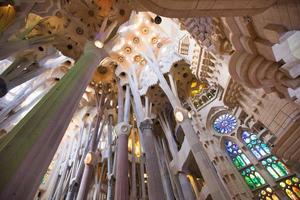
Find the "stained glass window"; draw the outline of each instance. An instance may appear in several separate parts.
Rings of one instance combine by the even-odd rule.
[[[256,134],[245,131],[243,131],[242,134],[242,138],[246,145],[251,151],[257,159],[260,159],[271,154],[270,149],[267,144],[266,144],[261,140],[258,138],[257,138]]]
[[[299,178],[295,177],[291,177],[293,178],[289,178],[279,183],[280,186],[284,191],[290,199],[295,200],[299,200],[300,198],[300,185]]]
[[[213,128],[220,134],[227,134],[232,132],[237,126],[237,122],[236,117],[230,114],[226,113],[227,114],[223,114],[217,117],[213,123]]]
[[[250,164],[251,164],[249,160],[245,154],[239,149],[238,145],[231,141],[227,140],[225,142],[225,147],[228,154],[232,160],[232,161],[237,168],[238,169],[240,169],[249,165]]]
[[[281,178],[287,175],[288,175],[289,172],[288,171],[284,164],[280,161],[279,161],[277,157],[273,156],[270,156],[270,157],[261,161],[262,164],[272,177],[275,179]]]
[[[253,166],[251,166],[241,171],[241,174],[245,180],[247,184],[250,188],[252,190],[254,190],[260,187],[261,187],[266,184],[266,183],[263,177],[257,171],[255,167]]]
[[[266,188],[261,190],[258,195],[259,199],[260,200],[279,200],[279,198],[270,187],[268,187]]]

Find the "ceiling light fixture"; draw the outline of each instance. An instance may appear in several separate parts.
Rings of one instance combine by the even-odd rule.
[[[99,41],[101,40],[96,40],[94,43],[95,46],[100,49],[103,48],[104,45],[103,42]]]
[[[175,113],[175,117],[176,121],[181,122],[184,120],[184,116],[182,112],[180,111],[176,111]]]

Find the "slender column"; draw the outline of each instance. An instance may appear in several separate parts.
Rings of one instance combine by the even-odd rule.
[[[169,175],[170,176],[173,189],[175,196],[176,194],[176,199],[181,200],[190,199],[192,198],[188,198],[184,197],[182,189],[183,188],[180,184],[178,177],[173,175],[169,166],[169,164],[171,161],[171,159],[167,150],[167,145],[165,140],[163,137],[162,142],[162,146],[164,153],[164,158]],[[189,183],[187,182],[186,186],[189,187]],[[190,194],[192,193],[188,192],[191,190],[187,190],[187,193]],[[189,197],[188,195],[187,197]]]
[[[157,138],[155,140],[155,144],[156,150],[158,154],[160,170],[161,175],[167,200],[175,200],[174,194],[172,188],[170,178],[164,161],[162,147],[161,149],[161,144],[159,142]]]
[[[58,185],[56,187],[56,192],[55,192],[56,194],[54,200],[58,200],[62,198],[63,189],[63,185],[65,181],[65,179],[69,166],[69,156],[70,156],[73,144],[73,142],[69,142],[68,147],[68,149],[65,155],[65,159],[63,163],[62,162],[61,172],[62,170],[60,177]]]
[[[63,152],[67,150],[67,144],[63,144],[63,146],[59,148],[58,153],[59,151],[58,157],[57,155],[57,160],[55,162],[55,166],[50,173],[49,180],[47,181],[46,188],[47,188],[45,194],[43,194],[44,197],[48,199],[50,199],[52,195],[53,194],[55,189],[55,185],[57,181],[59,174],[60,167],[63,160],[64,156]]]
[[[193,154],[200,171],[209,189],[209,191],[213,199],[217,199],[219,200],[226,199],[230,199],[229,195],[226,189],[220,180],[220,179],[217,174],[215,168],[209,158],[201,142],[199,142],[199,139],[196,134],[195,131],[192,126],[190,120],[186,119],[181,123],[182,130],[183,129],[188,142],[190,144],[191,150]]]
[[[133,130],[132,133],[132,138],[131,136],[132,142],[132,153],[131,151],[132,158],[131,167],[132,165],[131,176],[131,184],[132,182],[131,187],[132,185],[131,190],[131,200],[135,200],[137,198],[136,195],[137,191],[136,190],[136,164],[135,147],[135,130]]]
[[[95,153],[91,147],[90,148],[89,146],[89,151],[86,155],[84,162],[84,168],[82,178],[79,189],[77,198],[75,199],[80,200],[85,199],[87,192],[88,187],[90,178],[93,170],[94,165]],[[90,146],[92,146],[96,138],[95,134],[96,135],[98,131],[97,126],[94,131],[93,135],[91,139]]]
[[[229,194],[219,178],[215,169],[208,157],[207,153],[201,143],[192,126],[191,122],[188,118],[187,111],[182,108],[181,104],[180,99],[175,96],[159,68],[157,64],[152,62],[150,66],[156,74],[159,80],[159,84],[161,88],[167,96],[173,108],[174,112],[180,111],[184,116],[184,118],[180,124],[186,137],[196,161],[199,168],[208,186],[211,196],[215,199],[221,200],[230,199]],[[152,61],[146,60],[150,63]]]
[[[145,184],[145,180],[144,176],[145,172],[144,168],[145,168],[144,154],[141,154],[140,159],[140,180],[141,190],[141,194],[142,200],[146,200],[147,198]]]
[[[113,119],[113,115],[110,114],[108,117],[108,151],[107,168],[108,185],[107,194],[107,200],[113,200],[112,191],[113,184],[112,175],[112,168],[113,170],[112,161],[112,133]]]
[[[100,61],[107,56],[105,49],[97,49],[92,42],[88,42],[85,48],[84,53],[76,63],[69,71],[43,98],[14,128],[7,136],[0,140],[0,192],[1,190],[0,199],[24,199],[22,200],[32,199],[40,183],[40,179],[46,171],[67,128],[72,116],[75,111],[83,93]]]
[[[144,147],[146,154],[146,169],[148,177],[148,196],[150,200],[158,200],[156,199],[164,200],[165,198],[162,181],[160,175],[159,171],[157,171],[159,168],[159,164],[158,160],[157,153],[155,150],[154,136],[152,130],[152,121],[149,119],[147,119],[142,122],[141,121],[140,127],[142,131],[144,139]]]
[[[78,150],[80,151],[82,150],[83,152],[81,155],[81,157],[78,166],[76,170],[76,173],[74,172],[75,173],[74,178],[71,182],[69,188],[68,194],[67,195],[66,200],[73,200],[77,193],[79,188],[81,179],[83,174],[84,168],[84,155],[86,155],[88,151],[89,143],[89,137],[91,133],[92,124],[90,122],[89,125],[88,129],[84,128],[86,131],[87,129],[86,134],[81,133],[83,134],[81,135],[87,135],[86,139],[87,140],[82,142],[82,147],[83,148]],[[85,121],[84,126],[85,127],[86,123]],[[81,146],[81,141],[80,144]]]
[[[81,200],[86,198],[87,192],[87,191],[89,187],[91,176],[92,175],[95,163],[96,157],[95,153],[96,153],[97,146],[98,142],[97,137],[98,139],[98,131],[100,136],[101,132],[99,132],[100,123],[102,118],[104,107],[103,103],[102,103],[104,98],[104,94],[101,94],[100,100],[99,98],[97,102],[98,108],[98,112],[96,118],[96,122],[94,132],[91,139],[89,146],[89,151],[86,156],[85,161],[85,165],[83,174],[77,198],[77,200]],[[104,124],[104,120],[103,119],[102,125]],[[96,94],[97,96],[97,91]]]
[[[177,148],[176,143],[171,132],[170,126],[165,114],[166,113],[163,113],[159,115],[160,121],[159,119],[162,128],[165,134],[168,144],[173,159],[176,159],[178,152]],[[183,191],[182,192],[186,200],[191,200],[196,198],[195,196],[192,188],[191,185],[186,176],[183,172],[178,172],[178,174],[177,174],[181,187],[182,188],[177,188]]]
[[[119,122],[115,128],[115,130],[118,135],[117,144],[118,142],[117,157],[116,181],[115,192],[115,199],[118,200],[128,200],[129,198],[128,177],[128,167],[129,169],[128,162],[128,136],[130,132],[130,125],[128,124],[130,108],[130,89],[128,85],[126,87],[126,94],[124,110],[124,116],[123,122]]]

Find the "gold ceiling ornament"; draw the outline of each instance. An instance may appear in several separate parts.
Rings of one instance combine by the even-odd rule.
[[[134,61],[138,63],[139,62],[143,59],[142,58],[140,55],[135,55],[134,57]]]
[[[146,35],[147,34],[149,33],[149,28],[147,27],[142,27],[142,31],[141,32]]]
[[[119,56],[118,58],[118,62],[123,63],[124,61],[124,57],[123,56]]]
[[[153,44],[156,44],[158,41],[157,37],[153,37],[151,40],[152,45]]]
[[[139,44],[140,40],[139,37],[134,37],[133,40],[134,45],[135,44]]]
[[[124,48],[125,53],[127,54],[131,54],[132,52],[132,51],[131,47],[128,46]]]
[[[96,85],[98,84],[100,88],[103,85],[111,84],[115,78],[115,63],[113,62],[104,62],[106,63],[101,63],[98,67],[96,71],[93,76],[92,80],[95,84]]]

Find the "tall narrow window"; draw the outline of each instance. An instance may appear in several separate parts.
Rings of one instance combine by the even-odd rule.
[[[260,187],[261,187],[266,184],[266,183],[263,177],[259,174],[254,166],[251,166],[241,171],[241,174],[252,191],[253,190],[254,190]]]
[[[282,162],[278,160],[278,158],[272,155],[270,149],[267,144],[262,141],[261,139],[257,138],[257,136],[255,133],[251,133],[247,131],[243,131],[242,134],[242,138],[244,142],[248,148],[259,161],[261,161],[262,165],[275,180],[282,178],[288,175],[289,174],[288,170]]]
[[[228,154],[232,160],[232,161],[237,168],[238,169],[240,169],[247,166],[251,164],[249,160],[245,154],[239,149],[238,145],[231,141],[227,140],[226,142],[225,140],[225,147]]]
[[[288,171],[288,170],[282,162],[277,159],[278,158],[274,156],[270,156],[270,157],[263,160],[261,162],[264,167],[274,179],[276,179],[287,176],[289,172]]]
[[[248,158],[242,151],[238,146],[238,145],[233,142],[229,140],[225,140],[225,147],[228,154],[232,161],[236,167],[240,172],[247,184],[250,188],[252,190],[254,190],[265,185],[266,183],[264,179],[252,164]]]
[[[260,159],[267,156],[271,154],[269,147],[261,140],[257,138],[256,134],[247,132],[248,131],[243,131],[242,134],[242,138],[246,145],[249,149],[254,155],[257,159]]]

